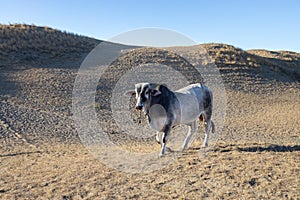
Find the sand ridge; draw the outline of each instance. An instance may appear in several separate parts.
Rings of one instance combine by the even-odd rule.
[[[53,64],[49,58],[43,62],[31,60],[23,64],[21,59],[15,63],[3,62],[0,69],[0,199],[156,199],[160,198],[173,199],[299,199],[300,171],[300,131],[298,123],[300,119],[300,87],[297,72],[291,73],[290,69],[299,69],[299,53],[278,52],[273,60],[274,53],[264,51],[245,51],[225,44],[207,44],[202,46],[209,52],[219,69],[225,84],[228,101],[225,123],[222,133],[216,144],[202,154],[200,147],[204,133],[200,126],[195,140],[188,150],[176,158],[173,162],[158,170],[140,174],[123,172],[110,167],[94,157],[80,141],[72,116],[72,90],[79,64],[86,52],[68,52],[64,58],[69,58],[66,63],[74,63],[69,67],[58,57]],[[110,119],[109,101],[102,97],[108,94],[98,89],[95,108],[106,115],[98,116],[101,124],[111,131],[111,138],[122,150],[140,152],[155,151],[159,149],[153,138],[137,141],[130,136],[125,137],[123,132],[114,131],[115,123]],[[165,59],[166,64],[182,63],[181,67],[189,67],[175,56],[166,54],[162,57],[153,49],[141,49],[132,53],[136,55],[142,55],[146,53],[152,58],[156,56],[158,60]],[[119,77],[108,71],[106,78],[99,80],[99,85],[103,85],[101,81],[107,84],[106,90],[114,83],[114,77]],[[129,63],[130,54],[126,54],[113,64],[126,67]],[[147,58],[130,61],[133,62],[147,62]],[[133,119],[139,114],[132,110]],[[180,129],[174,129],[174,135],[178,133]]]

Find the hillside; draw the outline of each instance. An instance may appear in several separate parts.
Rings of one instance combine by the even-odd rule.
[[[13,24],[11,25],[0,25],[0,57],[1,61],[0,66],[12,66],[16,65],[29,66],[41,66],[78,67],[86,55],[97,45],[102,41],[61,31],[47,27],[40,27],[32,25],[20,24]],[[245,51],[230,45],[222,44],[213,43],[200,45],[208,51],[208,52],[220,69],[226,73],[226,66],[235,66],[235,70],[239,67],[243,68],[264,69],[258,73],[265,73],[273,79],[278,79],[282,81],[289,81],[300,80],[300,54],[295,52],[281,51],[253,50]]]
[[[276,73],[283,76],[274,76],[273,79],[279,78],[279,80],[296,80],[300,81],[300,53],[284,51],[278,51],[256,50],[249,50],[245,51],[239,48],[230,45],[222,44],[204,44],[204,46],[215,61],[216,64],[221,67],[225,65],[230,66],[245,66],[249,68],[265,70],[265,72],[271,72]],[[273,74],[268,73],[271,79]]]
[[[160,148],[153,137],[145,137],[137,129],[141,127],[151,130],[147,124],[145,117],[141,116],[141,124],[137,124],[139,113],[129,104],[130,119],[134,126],[132,131],[126,132],[120,128],[115,120],[111,106],[112,91],[122,76],[133,66],[157,62],[170,66],[180,71],[192,82],[202,81],[202,77],[195,76],[194,69],[187,61],[172,52],[176,47],[166,49],[142,48],[126,52],[113,62],[98,81],[94,104],[90,108],[95,108],[98,122],[106,132],[118,151],[127,152],[127,156],[106,156],[106,161],[95,157],[95,153],[102,154],[108,149],[97,149],[93,152],[80,139],[72,111],[73,87],[81,62],[91,50],[102,41],[65,32],[50,28],[15,24],[17,25],[0,25],[0,199],[228,199],[297,199],[300,195],[299,187],[300,161],[300,126],[300,93],[299,64],[300,54],[295,52],[258,50],[243,50],[227,44],[203,44],[190,47],[182,47],[182,51],[186,51],[200,61],[199,48],[204,47],[217,65],[225,85],[227,96],[226,115],[223,127],[215,126],[219,134],[212,134],[208,149],[201,149],[200,145],[204,136],[204,125],[199,124],[195,140],[187,150],[182,153],[169,151],[164,159],[171,159],[171,162],[156,170],[147,173],[138,164],[146,164],[139,158],[147,156],[149,152],[157,155]],[[186,132],[185,126],[173,128],[168,145],[172,148],[177,144],[181,145]],[[218,98],[218,92],[214,90],[214,100],[213,121],[218,117],[218,108],[226,99]],[[137,173],[128,173],[121,170],[127,167],[129,162],[136,166]],[[164,160],[155,157],[149,164],[149,168],[156,165],[161,166]],[[160,77],[172,79],[177,83],[177,77],[164,73]],[[82,119],[83,123],[95,127],[92,121]],[[103,135],[94,135],[96,141]],[[117,164],[112,168],[107,163]],[[120,118],[125,118],[122,112]]]
[[[72,116],[71,110],[72,106],[72,91],[77,71],[83,59],[101,41],[90,38],[67,33],[47,27],[39,27],[31,25],[15,24],[17,25],[0,25],[0,59],[0,96],[3,100],[0,112],[3,119],[3,124],[11,124],[4,132],[11,131],[27,138],[26,140],[55,141],[78,141],[78,137],[72,129],[70,116]],[[230,45],[213,43],[195,46],[195,49],[204,47],[218,67],[228,92],[233,91],[254,94],[282,94],[285,90],[299,88],[300,53],[291,52],[276,52],[264,50],[251,50],[245,51]],[[96,99],[98,107],[108,113],[104,115],[99,115],[99,119],[110,117],[110,104],[111,92],[117,82],[124,73],[133,66],[154,62],[158,62],[176,68],[188,77],[191,82],[203,81],[201,77],[196,77],[192,67],[183,59],[171,52],[149,48],[135,50],[121,56],[111,65],[111,70],[106,73],[99,81]],[[44,123],[43,120],[49,121],[43,127],[43,135],[31,125],[37,123]],[[57,126],[56,131],[52,130],[53,123]],[[104,122],[114,120],[103,119]],[[63,124],[64,119],[69,122]],[[115,128],[114,123],[109,124]],[[46,111],[39,114],[40,110]],[[38,114],[40,119],[35,119]]]
[[[1,61],[0,66],[15,65],[41,66],[45,67],[50,65],[54,66],[59,63],[60,67],[65,66],[69,66],[78,67],[82,61],[82,60],[90,51],[92,49],[102,41],[61,31],[47,27],[42,27],[31,25],[22,24],[2,25],[0,23],[0,59]]]

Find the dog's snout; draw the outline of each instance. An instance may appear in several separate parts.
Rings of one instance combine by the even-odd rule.
[[[139,106],[136,106],[137,111],[138,110],[142,110],[143,107],[141,105],[137,105]]]

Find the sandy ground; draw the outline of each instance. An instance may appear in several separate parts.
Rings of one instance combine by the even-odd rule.
[[[86,147],[82,145],[75,130],[70,110],[72,89],[77,70],[71,69],[49,68],[19,68],[12,69],[1,68],[1,95],[0,126],[1,130],[0,165],[0,199],[160,199],[300,199],[300,129],[299,125],[300,117],[300,91],[298,82],[278,82],[270,80],[263,82],[250,74],[248,79],[243,82],[235,82],[238,73],[229,78],[228,72],[224,76],[228,100],[225,124],[221,136],[216,143],[203,153],[200,147],[203,137],[203,130],[199,128],[197,138],[187,151],[174,159],[168,164],[154,171],[139,173],[126,173],[110,167],[94,156]],[[159,147],[155,142],[132,142],[127,141],[119,147],[124,151],[133,151],[137,153],[148,151],[158,153]],[[167,156],[161,160],[166,159],[175,153],[169,151]],[[241,72],[238,80],[244,80]],[[174,135],[178,134],[179,130],[175,129]],[[120,159],[129,159],[125,157]]]

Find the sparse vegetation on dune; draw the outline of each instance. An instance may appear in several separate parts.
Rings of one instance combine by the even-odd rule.
[[[278,51],[256,50],[251,50],[245,51],[239,48],[230,45],[222,44],[218,44],[212,43],[210,44],[204,44],[204,46],[215,61],[217,65],[223,66],[225,65],[244,66],[258,68],[263,68],[267,70],[274,71],[284,76],[300,81],[300,68],[299,70],[300,62],[300,53],[285,51]]]
[[[252,50],[245,51],[230,45],[222,44],[204,44],[200,46],[205,48],[217,65],[224,81],[228,97],[227,113],[221,138],[205,155],[198,153],[204,131],[198,130],[198,136],[190,148],[171,164],[159,170],[142,174],[129,174],[110,168],[97,159],[82,145],[75,128],[71,110],[72,104],[72,88],[82,59],[101,41],[64,32],[47,27],[39,27],[32,25],[16,24],[12,25],[0,25],[0,199],[157,199],[161,198],[168,199],[296,199],[300,197],[299,187],[300,161],[300,129],[298,124],[300,120],[300,111],[299,53],[282,51]],[[101,126],[108,131],[117,126],[111,117],[110,98],[110,91],[116,82],[131,65],[148,63],[152,60],[158,60],[162,63],[179,68],[189,69],[190,66],[176,55],[160,50],[160,56],[155,49],[139,49],[119,57],[112,65],[111,71],[106,71],[104,76],[99,80],[95,106]],[[143,152],[154,151],[156,155],[158,147],[153,137],[141,142],[134,139],[134,135],[127,136],[117,128],[109,132],[112,140],[124,151]],[[138,113],[132,111],[132,115],[135,119]],[[192,73],[187,73],[188,77],[195,78]],[[180,127],[173,133],[181,131]],[[143,118],[142,125],[147,122]]]
[[[51,63],[52,64],[61,61],[60,65],[66,66],[74,65],[74,60],[68,62],[71,58],[80,60],[76,64],[76,66],[80,65],[80,61],[82,61],[82,56],[86,55],[92,49],[102,41],[65,32],[47,27],[41,27],[33,25],[20,24],[4,25],[0,25],[0,52],[1,66],[8,65],[42,65]],[[64,59],[67,63],[63,63]]]

